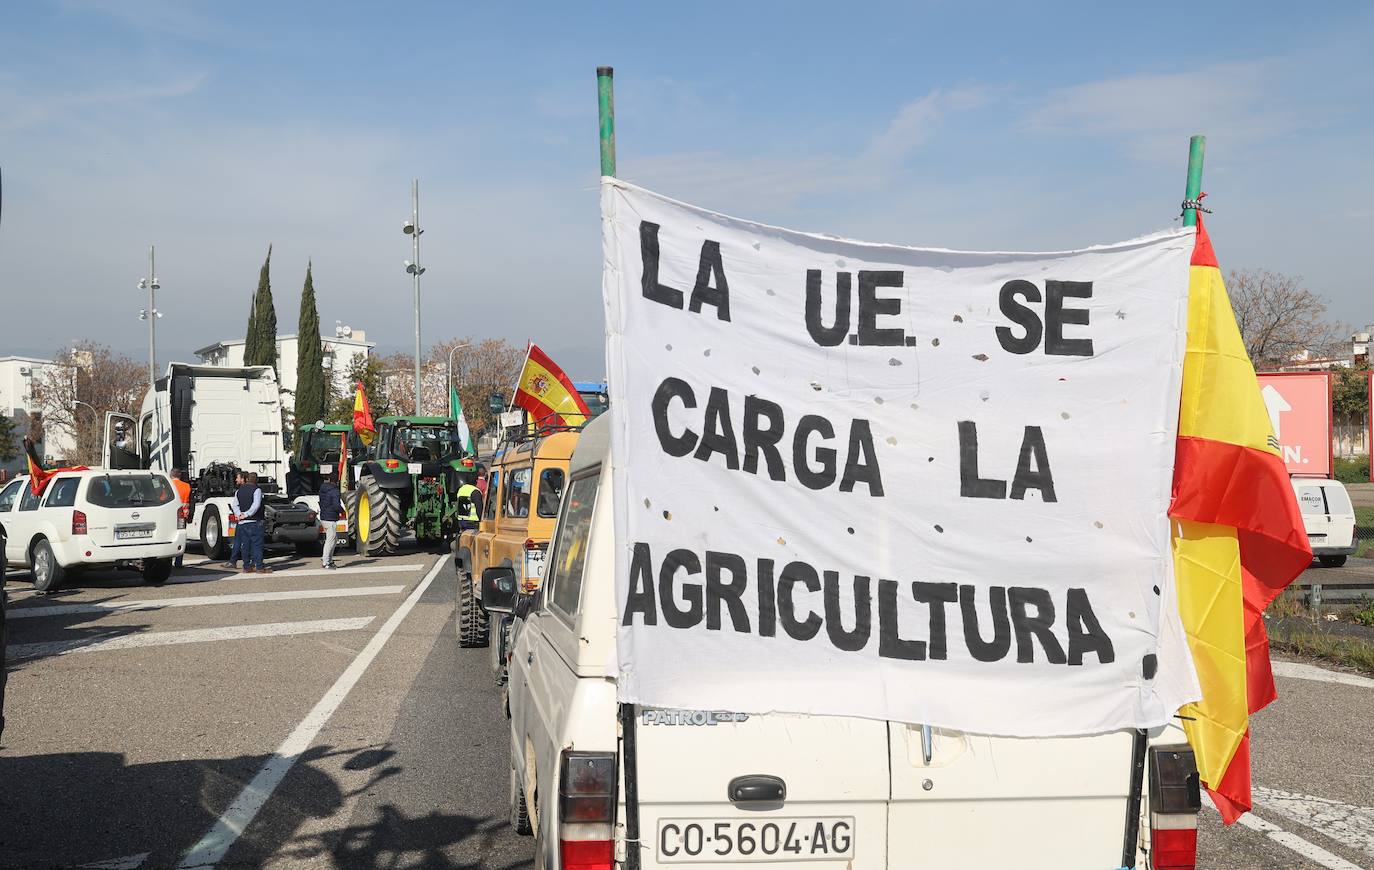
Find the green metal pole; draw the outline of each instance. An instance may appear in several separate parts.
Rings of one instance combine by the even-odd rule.
[[[1201,182],[1204,159],[1206,138],[1202,135],[1193,135],[1190,139],[1190,143],[1185,198],[1185,203],[1196,203],[1201,192]],[[1184,206],[1183,213],[1183,223],[1185,227],[1195,226],[1197,218],[1196,206]]]
[[[613,67],[606,66],[597,68],[599,109],[600,147],[601,176],[615,177],[616,171],[614,108]]]

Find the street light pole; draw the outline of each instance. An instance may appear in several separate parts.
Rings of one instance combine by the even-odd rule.
[[[149,381],[150,389],[155,389],[156,375],[155,322],[162,314],[155,308],[155,293],[160,287],[155,270],[155,246],[149,246],[149,265],[147,278],[140,280],[138,288],[147,290],[149,295],[148,307],[140,312],[140,319],[148,320],[149,328]]]
[[[415,398],[415,414],[419,416],[421,409],[421,330],[420,307],[420,276],[426,271],[420,264],[420,251],[419,237],[423,231],[419,226],[418,211],[418,179],[412,179],[412,218],[403,225],[403,232],[412,237],[413,249],[413,260],[405,261],[406,271],[413,277],[415,364],[414,380]]]
[[[456,345],[450,349],[448,356],[448,366],[447,385],[453,388],[453,355],[456,350],[472,347],[470,343],[465,343]],[[450,407],[450,413],[453,411]]]

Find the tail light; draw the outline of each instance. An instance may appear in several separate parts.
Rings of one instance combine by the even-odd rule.
[[[547,543],[538,542],[531,538],[527,538],[523,546],[526,551],[530,550],[543,549],[547,547]]]
[[[396,459],[385,459],[384,462],[384,466],[388,469],[397,469],[400,465],[400,461]]]
[[[616,756],[612,753],[595,753],[566,750],[562,753],[559,792],[559,825],[560,853],[564,870],[612,870],[614,863],[613,825],[615,821],[617,772]]]
[[[82,511],[78,510],[74,510],[72,514],[71,527],[71,535],[86,535],[88,532],[88,523],[86,514]]]
[[[178,515],[177,528],[181,530],[186,528],[189,517],[190,506],[182,504],[178,510]]]
[[[1197,818],[1201,805],[1200,784],[1193,751],[1188,745],[1154,746],[1150,751],[1150,866],[1155,870],[1195,870],[1197,847]]]

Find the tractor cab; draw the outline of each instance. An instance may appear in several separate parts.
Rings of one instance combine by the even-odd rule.
[[[314,423],[301,426],[299,430],[297,453],[292,458],[291,467],[288,473],[288,493],[292,497],[317,494],[324,475],[338,468],[343,444],[347,444],[350,466],[361,459],[365,451],[365,447],[351,425]]]

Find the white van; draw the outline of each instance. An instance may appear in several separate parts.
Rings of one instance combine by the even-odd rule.
[[[1290,481],[1296,496],[1313,554],[1324,567],[1339,567],[1345,564],[1347,557],[1355,552],[1355,514],[1349,495],[1342,483],[1334,479],[1291,477]]]
[[[34,495],[27,475],[21,475],[0,489],[0,523],[6,527],[7,539],[5,558],[10,566],[31,568],[35,588],[46,593],[57,590],[67,575],[76,570],[107,568],[132,568],[140,571],[148,584],[161,585],[170,577],[174,557],[185,552],[186,512],[168,478],[160,472],[89,469],[57,473],[45,486],[41,495]]]
[[[607,419],[589,423],[574,454],[543,585],[533,596],[520,597],[511,568],[490,568],[482,576],[482,601],[489,611],[515,613],[518,622],[509,663],[511,825],[536,837],[535,866],[547,870],[681,867],[742,867],[764,862],[775,868],[866,870],[906,868],[1193,868],[1200,789],[1192,752],[1176,725],[1149,734],[1127,730],[1089,737],[1046,739],[995,738],[893,722],[841,717],[652,709],[617,704],[613,659],[616,639],[612,499]]]

